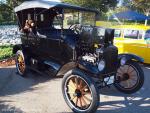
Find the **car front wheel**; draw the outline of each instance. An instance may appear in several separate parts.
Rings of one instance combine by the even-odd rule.
[[[124,93],[125,93],[129,94],[134,93],[140,89],[143,85],[144,81],[144,73],[142,69],[138,63],[134,61],[130,61],[128,62],[124,65],[118,68],[117,75],[117,79],[119,76],[120,82],[115,83],[115,87],[120,91]]]
[[[72,70],[65,74],[64,78],[63,76],[62,87],[62,92],[65,100],[68,105],[74,112],[79,113],[92,113],[96,112],[97,109],[99,104],[99,94],[96,86],[91,78],[84,73],[83,73],[79,70]]]

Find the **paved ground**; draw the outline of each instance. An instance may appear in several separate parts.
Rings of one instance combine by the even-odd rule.
[[[23,78],[15,74],[15,67],[10,67],[8,68],[0,68],[0,113],[71,113],[71,111],[66,104],[62,96],[61,89],[61,82],[62,78],[55,78],[51,79],[51,78],[47,76],[42,76],[34,73],[29,73],[27,78]],[[101,100],[99,108],[97,112],[98,113],[150,113],[150,69],[149,67],[145,67],[144,69],[143,67],[145,74],[145,82],[143,88],[138,92],[134,94],[130,95],[126,95],[119,92],[113,87],[111,89],[107,88],[101,90],[100,98]]]

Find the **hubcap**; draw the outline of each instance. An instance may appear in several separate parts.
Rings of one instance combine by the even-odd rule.
[[[81,78],[77,76],[75,76],[70,78],[69,78],[66,85],[66,95],[72,105],[78,109],[83,110],[87,109],[91,104],[92,100],[92,94],[90,89],[87,83]]]
[[[120,78],[120,83],[119,84],[120,86],[128,89],[128,88],[132,88],[137,84],[138,78],[138,73],[134,67],[130,65],[126,65],[128,64],[125,65],[120,67],[117,72],[117,77]]]

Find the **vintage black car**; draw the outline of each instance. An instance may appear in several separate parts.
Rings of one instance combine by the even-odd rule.
[[[127,93],[133,93],[137,91],[142,87],[144,80],[144,76],[143,71],[137,62],[143,62],[143,59],[135,55],[131,54],[118,54],[118,49],[113,45],[114,31],[113,29],[108,29],[97,27],[95,25],[96,18],[98,17],[98,12],[95,10],[80,7],[59,2],[54,2],[46,0],[33,1],[28,1],[24,2],[19,6],[15,8],[16,16],[17,14],[19,28],[20,28],[22,44],[14,46],[13,51],[16,55],[16,67],[18,72],[21,76],[25,77],[28,70],[31,69],[37,70],[39,72],[46,73],[52,76],[56,76],[63,75],[62,86],[62,92],[65,100],[68,105],[74,112],[83,113],[92,113],[96,111],[99,105],[99,93],[98,89],[108,86],[108,87],[113,84],[120,91]]]

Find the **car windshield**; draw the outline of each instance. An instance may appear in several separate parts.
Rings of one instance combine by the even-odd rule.
[[[63,26],[64,29],[68,29],[72,26],[75,25],[90,26],[94,26],[95,24],[95,15],[96,17],[95,13],[86,11],[82,11],[70,9],[64,9],[64,13]],[[56,29],[61,29],[61,25],[62,27],[61,22],[62,14],[58,14],[54,19],[54,20],[53,24]]]

